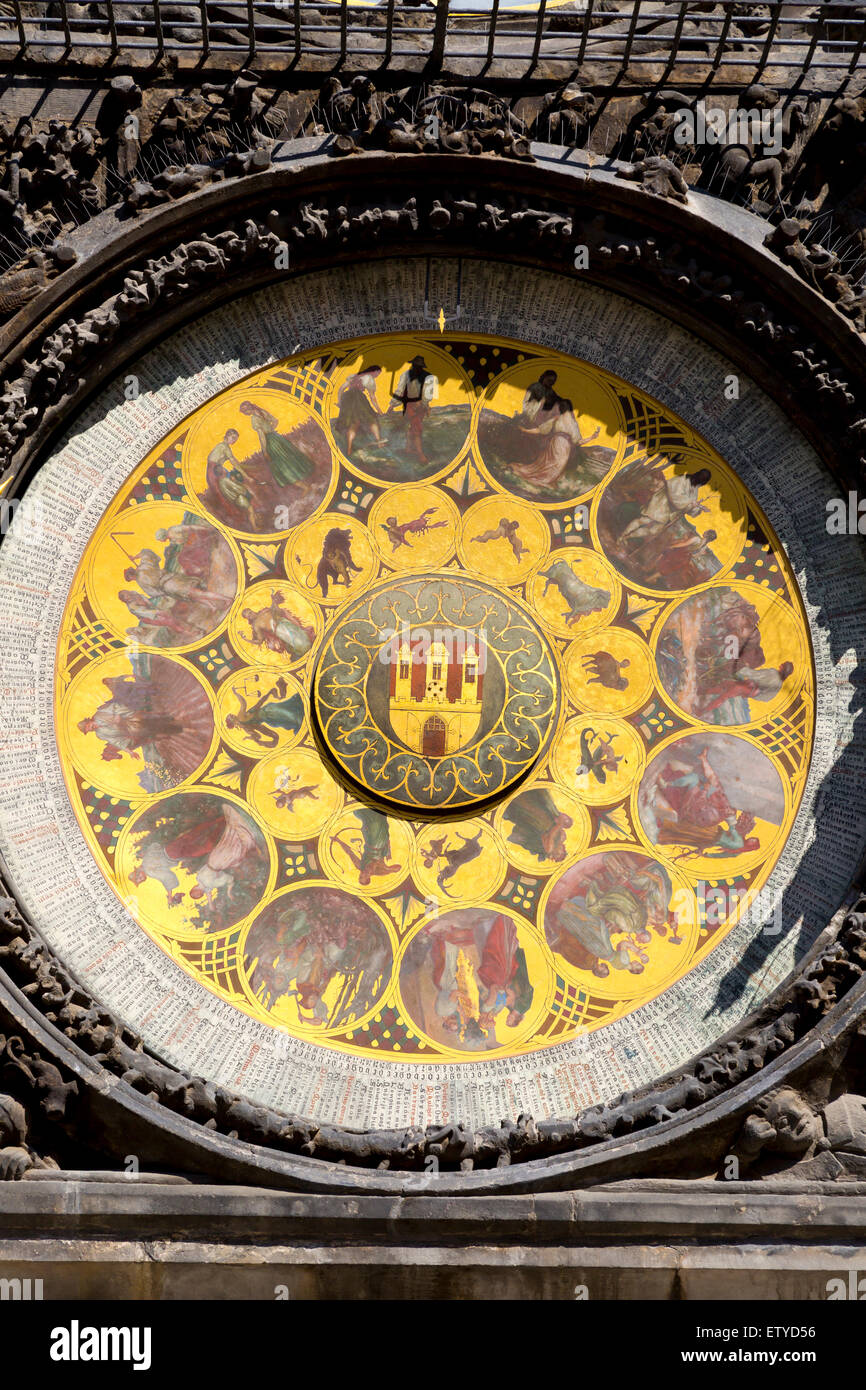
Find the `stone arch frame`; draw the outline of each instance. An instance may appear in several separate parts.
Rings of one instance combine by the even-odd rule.
[[[562,164],[561,153],[536,146],[534,165],[478,156],[362,154],[336,165],[321,154],[285,148],[285,157],[266,172],[219,184],[129,223],[105,214],[87,227],[79,260],[11,321],[0,339],[6,387],[0,406],[0,477],[7,490],[27,486],[55,436],[97,388],[169,330],[286,272],[275,268],[282,248],[289,248],[289,275],[344,263],[359,255],[487,255],[517,265],[543,266],[592,280],[659,311],[726,353],[792,414],[843,489],[855,485],[863,473],[863,341],[846,319],[758,242],[754,217],[695,194],[685,207],[623,183],[611,171]],[[473,1133],[458,1124],[418,1131],[356,1133],[274,1113],[164,1065],[74,982],[24,915],[8,883],[0,921],[0,1070],[36,1113],[35,1134],[60,1132],[62,1152],[99,1149],[116,1161],[132,1150],[146,1162],[231,1180],[317,1191],[460,1195],[567,1188],[635,1174],[691,1173],[718,1159],[757,1100],[779,1085],[801,1085],[824,1099],[857,1060],[856,1038],[866,995],[866,902],[833,920],[793,976],[763,1006],[704,1055],[646,1088],[575,1116],[536,1124],[530,1118]],[[574,269],[576,245],[589,248],[589,269]]]

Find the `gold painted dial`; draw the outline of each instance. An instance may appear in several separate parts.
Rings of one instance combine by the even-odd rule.
[[[794,577],[767,520],[731,469],[693,430],[633,387],[588,363],[507,339],[400,334],[341,343],[263,369],[205,404],[138,461],[94,531],[68,599],[57,661],[57,734],[71,800],[95,862],[141,930],[223,1003],[296,1037],[336,1051],[416,1062],[531,1053],[621,1018],[704,961],[769,879],[797,813],[812,751],[815,685],[808,627]]]

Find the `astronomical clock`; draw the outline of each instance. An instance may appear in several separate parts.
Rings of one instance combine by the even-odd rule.
[[[184,1000],[186,1044],[206,1045],[215,1073],[236,1067],[249,1041],[274,1058],[255,1083],[262,1098],[306,1111],[315,1099],[330,1117],[381,1119],[374,1083],[397,1066],[393,1118],[412,1125],[424,1117],[429,1091],[470,1095],[478,1123],[496,1118],[503,1091],[534,1089],[551,1111],[610,1085],[611,1034],[636,1038],[620,1065],[637,1080],[651,1058],[673,1066],[702,1036],[703,1016],[682,1006],[699,991],[715,1009],[732,1006],[731,944],[771,903],[810,772],[816,720],[816,666],[803,592],[773,524],[746,481],[697,429],[631,382],[580,357],[503,335],[429,332],[339,340],[274,362],[211,394],[137,458],[119,454],[84,514],[58,615],[51,709],[57,789],[70,838],[109,931],[123,934],[106,957],[84,934],[82,967],[160,1049],[181,1050],[176,999]],[[63,457],[61,487],[81,465]],[[37,838],[18,849],[43,857]],[[478,1079],[497,1078],[489,1100]]]
[[[16,74],[0,156],[0,1299],[7,1256],[35,1262],[57,1226],[50,1268],[116,1297],[101,1239],[119,1240],[117,1288],[134,1297],[132,1268],[154,1296],[226,1296],[218,1273],[230,1264],[249,1298],[298,1297],[482,1297],[493,1296],[658,1298],[823,1297],[808,1281],[842,1248],[853,1270],[866,1222],[838,1193],[866,1180],[866,944],[863,671],[866,601],[863,6],[604,4],[258,4],[108,4],[0,5],[0,51]],[[810,1200],[773,1203],[781,1178]]]

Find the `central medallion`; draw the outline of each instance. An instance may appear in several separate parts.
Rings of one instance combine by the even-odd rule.
[[[368,592],[344,611],[327,635],[313,681],[313,707],[319,731],[335,762],[355,785],[380,802],[418,812],[447,812],[491,802],[528,773],[549,742],[559,709],[559,688],[553,651],[537,623],[520,603],[483,583],[450,573],[401,578]]]

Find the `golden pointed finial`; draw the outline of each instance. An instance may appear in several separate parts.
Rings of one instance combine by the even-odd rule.
[[[446,322],[446,317],[444,312],[444,308],[440,307],[440,309],[437,321],[440,333],[444,333],[444,330]]]

